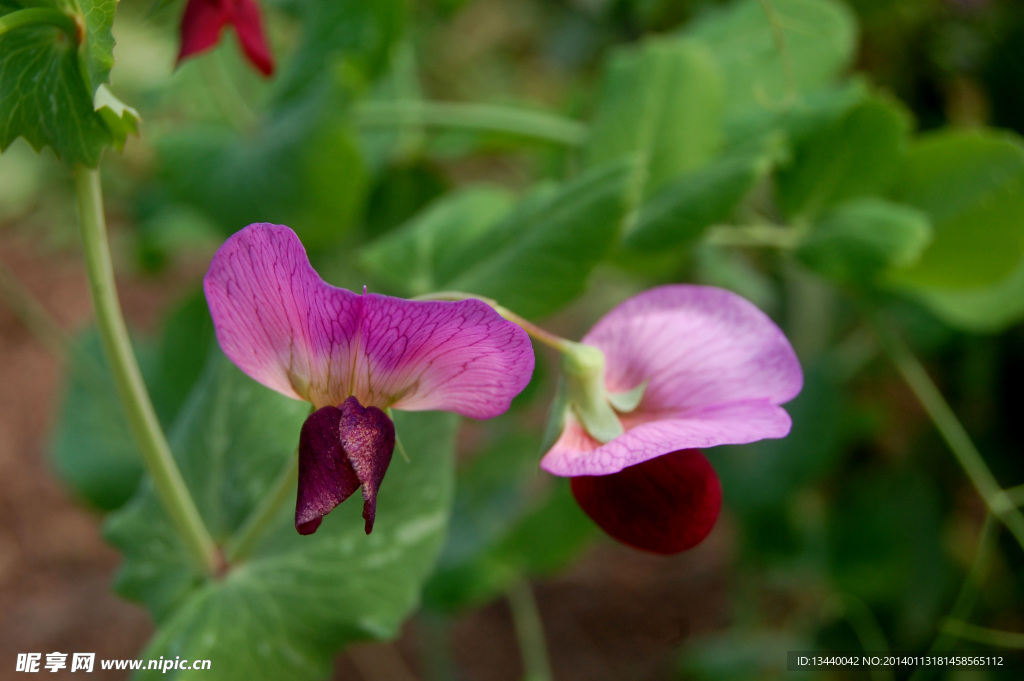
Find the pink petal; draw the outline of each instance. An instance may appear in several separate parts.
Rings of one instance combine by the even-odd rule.
[[[604,350],[607,360],[606,385],[614,392],[627,390],[649,381],[638,412],[686,414],[697,410],[739,401],[762,400],[775,404],[784,403],[798,394],[802,385],[802,372],[794,351],[780,329],[758,308],[738,295],[719,288],[687,285],[672,285],[651,289],[624,302],[605,315],[581,341]]]
[[[527,334],[481,301],[408,301],[374,294],[360,295],[328,285],[314,272],[296,235],[288,227],[258,223],[233,235],[217,252],[203,283],[222,350],[250,377],[286,395],[311,401],[315,406],[340,405],[348,396],[355,396],[362,405],[417,410],[446,410],[477,418],[489,418],[506,411],[513,397],[529,382],[535,361]]]
[[[582,509],[606,532],[618,541],[636,548],[664,555],[671,555],[696,546],[711,532],[721,509],[722,493],[720,483],[712,467],[700,451],[692,449],[676,451],[610,475],[573,477],[571,481],[572,492]]]
[[[216,253],[204,281],[204,288],[220,344],[226,355],[250,377],[283,394],[312,402],[316,407],[339,406],[350,393],[350,370],[361,305],[357,294],[330,286],[323,282],[310,265],[304,249],[293,231],[283,226],[259,223],[249,226],[229,238]]]
[[[626,433],[603,445],[592,439],[572,417],[568,418],[562,435],[540,463],[541,468],[553,474],[563,476],[588,476],[613,474],[627,468],[681,449],[705,448],[726,444],[743,444],[767,438],[781,438],[788,434],[791,426],[790,417],[782,408],[764,401],[751,401],[729,404],[662,419],[655,419],[631,426],[631,417],[623,418]]]
[[[268,44],[262,21],[260,9],[255,0],[235,0],[232,20],[242,48],[249,61],[265,76],[271,76],[274,70],[274,62]]]
[[[452,411],[474,418],[491,418],[507,410],[512,399],[529,383],[534,367],[533,349],[528,336],[519,326],[504,319],[485,303],[477,300],[467,300],[454,303],[435,301],[410,301],[373,294],[367,294],[362,326],[363,355],[357,360],[356,373],[357,393],[397,396],[394,408],[413,411],[430,410]]]
[[[231,12],[227,4],[222,0],[188,0],[181,22],[181,46],[177,61],[179,65],[184,59],[212,48],[218,43],[222,31],[231,18]]]

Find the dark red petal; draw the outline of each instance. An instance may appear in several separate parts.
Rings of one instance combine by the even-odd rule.
[[[357,490],[360,482],[343,449],[341,437],[342,410],[329,405],[316,411],[307,418],[300,432],[298,488],[295,521],[296,530],[301,534],[312,534],[318,527],[323,517]]]
[[[265,76],[271,76],[274,70],[274,63],[263,27],[260,8],[254,0],[234,0],[232,22],[235,27],[242,48],[249,61]]]
[[[617,540],[632,547],[664,555],[671,555],[696,546],[710,533],[720,512],[722,501],[721,485],[711,465],[699,450],[689,449],[674,452],[628,467],[617,473],[601,476],[583,476],[571,478],[571,489],[579,505],[604,531]]]
[[[395,431],[393,423],[383,411],[375,407],[363,408],[355,397],[349,397],[342,406],[341,441],[352,467],[361,483],[364,502],[363,514],[366,534],[371,532],[374,524],[377,493],[391,460],[395,445]]]
[[[177,61],[179,65],[184,59],[212,48],[218,43],[222,31],[231,18],[231,13],[227,4],[222,0],[188,0],[181,22],[181,46]]]

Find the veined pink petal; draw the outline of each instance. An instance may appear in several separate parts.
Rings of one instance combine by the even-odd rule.
[[[710,533],[720,512],[722,501],[721,485],[712,467],[700,451],[693,449],[673,452],[610,475],[573,477],[571,481],[572,492],[580,506],[604,531],[617,540],[633,547],[665,555],[671,555],[696,546]]]
[[[722,289],[690,285],[671,285],[651,289],[624,302],[605,315],[581,341],[600,348],[607,355],[606,384],[612,392],[624,391],[649,381],[638,412],[685,415],[693,411],[738,401],[762,400],[775,404],[784,403],[798,394],[802,386],[802,371],[792,348],[782,332],[761,310],[740,296]]]
[[[242,48],[249,61],[265,76],[271,76],[274,70],[274,62],[268,44],[262,21],[260,9],[255,0],[234,0],[232,22],[235,27]]]
[[[790,416],[781,408],[766,401],[746,401],[693,411],[683,416],[656,418],[635,424],[630,419],[643,419],[641,415],[631,415],[623,420],[624,434],[603,445],[591,438],[573,418],[569,417],[561,436],[540,463],[541,468],[553,474],[563,476],[595,476],[613,474],[632,466],[681,449],[701,449],[724,444],[743,444],[767,438],[781,438],[788,434],[791,426]]]
[[[222,0],[188,0],[181,22],[181,46],[177,60],[179,64],[186,58],[210,49],[216,45],[224,28],[231,19],[231,12],[229,6]]]
[[[348,397],[361,305],[357,294],[325,284],[310,265],[304,249],[294,232],[285,226],[258,223],[249,226],[230,237],[218,250],[204,279],[204,287],[219,342],[226,355],[250,377],[283,394],[312,402],[316,407],[339,406]]]
[[[507,410],[511,401],[529,382],[534,368],[534,356],[529,337],[519,326],[504,319],[485,303],[474,299],[455,302],[411,301],[374,294],[364,295],[365,303],[361,331],[362,351],[356,363],[356,391],[394,401],[394,408],[413,411],[430,410],[452,411],[474,418],[491,418]]]
[[[417,410],[448,410],[479,419],[499,415],[530,380],[535,360],[527,334],[481,301],[408,301],[375,294],[360,295],[325,284],[314,271],[297,236],[287,227],[262,223],[251,225],[232,236],[217,252],[203,283],[222,350],[249,376],[279,392],[312,402],[316,407],[340,405],[348,396],[355,396],[362,405]]]

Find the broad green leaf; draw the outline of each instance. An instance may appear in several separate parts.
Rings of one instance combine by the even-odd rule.
[[[309,250],[318,250],[337,242],[351,226],[362,207],[367,179],[355,137],[343,114],[333,108],[341,105],[336,97],[327,97],[295,106],[271,116],[255,139],[212,128],[193,130],[163,137],[159,144],[162,176],[176,198],[209,214],[227,235],[253,222],[270,222],[290,225],[297,233]]]
[[[383,72],[404,27],[406,4],[403,0],[308,0],[298,4],[302,22],[302,37],[297,42],[298,49],[291,57],[276,82],[276,100],[280,106],[312,96],[318,91],[330,88],[339,78],[345,81],[348,89],[365,87]]]
[[[85,19],[86,39],[79,53],[81,70],[88,91],[93,94],[104,84],[109,82],[110,72],[114,64],[113,50],[115,41],[111,30],[117,6],[119,0],[76,0],[82,15]]]
[[[913,146],[899,173],[899,179],[892,192],[893,198],[924,211],[931,218],[935,232],[932,243],[915,265],[894,275],[896,284],[917,290],[968,290],[997,285],[1019,267],[1024,256],[1024,145],[1016,135],[988,130],[978,132],[944,131],[924,137]]]
[[[142,461],[101,346],[99,336],[92,330],[75,339],[69,354],[68,374],[65,380],[64,394],[50,447],[51,460],[59,476],[76,494],[98,509],[112,510],[124,504],[135,491],[142,474]],[[154,387],[156,357],[150,346],[136,343],[135,347],[141,367],[149,385]]]
[[[727,117],[734,118],[749,114],[750,110],[769,110],[795,100],[800,96],[831,84],[851,63],[856,44],[856,24],[852,13],[845,5],[828,0],[773,0],[770,4],[756,0],[741,0],[716,12],[710,12],[687,29],[685,34],[702,42],[720,63],[725,80],[725,100]],[[776,42],[776,30],[781,34],[782,46]]]
[[[750,141],[773,135],[783,134],[790,146],[799,146],[809,137],[820,133],[832,125],[851,109],[866,100],[870,95],[869,86],[861,80],[852,79],[844,84],[814,91],[777,108],[749,110],[744,116],[728,121],[725,127],[725,143],[727,148],[749,145]]]
[[[461,270],[451,276],[439,277],[444,289],[467,291],[493,298],[518,313],[530,317],[540,317],[555,311],[582,293],[590,273],[615,243],[632,198],[635,166],[627,161],[592,169],[559,189],[548,189],[527,198],[505,218],[468,246],[450,253],[449,262]]]
[[[642,205],[635,221],[624,238],[624,245],[628,248],[644,251],[655,251],[687,245],[696,241],[707,227],[729,217],[739,203],[767,173],[775,155],[771,149],[765,148],[726,155],[695,171],[673,180]]]
[[[874,96],[850,109],[834,123],[805,138],[796,148],[789,164],[778,172],[777,187],[780,207],[785,214],[792,217],[815,217],[828,207],[849,199],[883,192],[892,181],[904,154],[910,130],[910,119],[901,106]]]
[[[975,332],[999,332],[1024,319],[1024,260],[1008,277],[993,286],[977,289],[948,290],[936,289],[915,289],[911,294],[947,323],[957,328]]]
[[[467,188],[448,195],[432,204],[425,210],[399,228],[365,247],[360,255],[360,262],[368,270],[402,294],[411,296],[439,290],[443,283],[437,278],[452,267],[446,262],[448,254],[458,251],[482,236],[494,223],[510,209],[513,200],[508,192],[494,187],[479,186]]]
[[[566,483],[537,470],[536,438],[528,435],[511,435],[479,455],[458,474],[455,501],[448,537],[436,570],[424,589],[425,604],[436,611],[453,612],[497,598],[514,582],[523,578],[547,575],[565,567],[596,536],[596,528],[577,506]]]
[[[108,511],[121,507],[136,490],[143,471],[142,460],[97,334],[91,329],[75,340],[69,352],[69,372],[65,380],[64,395],[51,445],[51,457],[58,474],[77,494],[98,509]],[[202,292],[189,298],[166,319],[159,344],[134,341],[136,353],[157,414],[164,425],[172,423],[185,398],[199,377],[213,342],[213,326]]]
[[[33,8],[59,10],[75,18],[85,28],[81,44],[75,44],[75,38],[55,26],[40,24],[16,28],[0,35],[0,144],[0,151],[21,135],[38,151],[49,145],[59,158],[70,164],[97,165],[103,149],[109,145],[120,149],[127,135],[137,131],[138,114],[120,102],[104,86],[113,62],[112,49],[114,43],[111,30],[116,2],[112,0],[75,0],[69,3],[51,0],[28,5]],[[0,6],[0,17],[9,17],[24,9],[6,3]]]
[[[858,199],[842,204],[822,217],[808,232],[797,247],[796,254],[805,264],[821,274],[838,281],[868,283],[886,268],[910,265],[917,260],[931,238],[931,227],[927,216],[919,210],[879,199]]]
[[[196,383],[202,375],[211,350],[215,343],[214,328],[205,297],[200,287],[169,313],[163,324],[156,366],[156,374],[159,390],[153,393],[154,406],[164,423],[172,423]]]
[[[621,159],[639,157],[644,160],[649,175],[645,193],[650,194],[678,175],[698,167],[712,157],[719,145],[721,134],[721,78],[710,54],[699,42],[677,38],[650,39],[638,47],[623,49],[613,55],[607,68],[592,132],[585,151],[587,166],[594,166]]]
[[[345,645],[358,639],[391,637],[418,600],[419,591],[439,550],[451,505],[454,415],[395,413],[395,426],[412,461],[395,457],[379,492],[377,522],[371,536],[364,535],[359,499],[346,501],[326,518],[316,534],[302,538],[292,526],[294,507],[285,503],[250,556],[216,579],[203,580],[186,565],[186,555],[149,487],[108,521],[107,537],[126,553],[117,587],[123,595],[146,602],[158,621],[158,631],[142,656],[215,660],[217,678],[227,681],[277,681],[327,678],[334,654]],[[256,384],[218,355],[179,418],[170,438],[184,477],[215,540],[225,542],[238,530],[295,452],[300,428],[309,405],[280,396]],[[165,675],[146,671],[137,678],[198,679],[201,673],[174,671]]]

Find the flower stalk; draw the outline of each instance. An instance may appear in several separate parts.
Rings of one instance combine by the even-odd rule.
[[[994,517],[998,518],[1012,533],[1020,545],[1024,549],[1024,517],[1005,490],[1001,488],[965,429],[922,365],[899,336],[882,323],[876,323],[875,327],[882,346],[945,440]]]
[[[407,126],[412,121],[424,126],[509,134],[569,147],[580,147],[589,136],[589,130],[584,124],[549,113],[492,105],[472,104],[411,100],[388,102],[366,102],[355,108],[356,122],[362,127],[395,127]]]
[[[99,170],[78,165],[74,170],[74,179],[82,241],[91,296],[102,341],[119,393],[147,470],[152,478],[163,506],[198,567],[208,574],[216,574],[221,562],[218,551],[205,525],[178,469],[153,407],[131,345],[116,289],[103,208]]]

